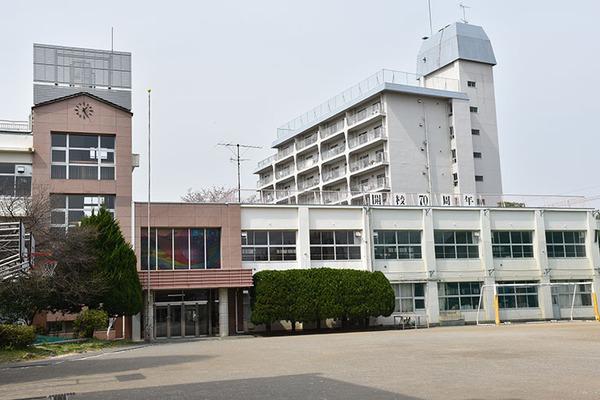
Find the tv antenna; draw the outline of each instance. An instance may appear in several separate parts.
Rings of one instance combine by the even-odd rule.
[[[222,146],[227,148],[233,153],[234,157],[230,158],[230,161],[235,161],[237,164],[237,173],[238,195],[238,202],[241,203],[241,186],[240,165],[242,161],[246,161],[250,160],[246,158],[241,158],[240,149],[245,149],[244,153],[250,149],[259,149],[263,148],[259,146],[248,145],[237,143],[218,143],[219,146]]]
[[[461,2],[460,4],[459,2],[459,6],[462,10],[463,17],[462,20],[465,24],[468,24],[468,20],[466,18],[466,9],[472,8],[471,7],[466,5]]]
[[[431,0],[428,0],[428,9],[429,21],[430,33],[430,37],[433,36],[432,19],[431,2]]]

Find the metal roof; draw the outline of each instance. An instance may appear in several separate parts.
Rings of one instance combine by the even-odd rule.
[[[457,22],[443,28],[431,37],[423,41],[417,59],[417,73],[425,76],[457,60],[464,60],[478,62],[492,65],[496,65],[496,61],[491,43],[487,35],[481,26],[473,25],[465,23]]]

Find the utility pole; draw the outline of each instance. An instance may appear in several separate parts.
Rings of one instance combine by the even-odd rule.
[[[238,202],[241,203],[241,174],[240,170],[241,166],[241,161],[246,161],[250,160],[241,158],[240,152],[240,148],[249,149],[259,149],[263,148],[259,146],[248,145],[237,143],[218,143],[218,145],[228,148],[234,155],[236,157],[229,160],[237,162],[237,175],[238,197]]]
[[[150,329],[151,325],[150,316],[151,303],[150,298],[151,293],[150,286],[150,281],[151,275],[150,271],[151,267],[151,245],[150,247],[151,240],[150,236],[151,230],[150,220],[151,202],[151,89],[147,89],[148,97],[148,178],[147,187],[148,191],[147,196],[147,283],[147,297],[146,301],[147,305],[146,309],[145,328],[145,338],[148,342],[152,340],[152,333]]]

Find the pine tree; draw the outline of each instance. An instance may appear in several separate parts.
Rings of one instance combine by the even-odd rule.
[[[94,245],[97,256],[99,270],[105,273],[110,284],[109,288],[103,298],[103,309],[110,315],[134,315],[141,311],[143,307],[142,291],[137,271],[135,252],[123,236],[119,225],[110,212],[103,208],[97,213],[85,218],[81,222],[81,226],[95,229],[97,233]]]

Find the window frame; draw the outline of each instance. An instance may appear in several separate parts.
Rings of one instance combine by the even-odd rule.
[[[112,181],[116,180],[116,135],[110,134],[89,134],[77,132],[51,132],[51,141],[50,156],[51,160],[50,175],[51,179],[82,180],[105,180]],[[78,177],[71,177],[71,167],[96,167],[96,178]],[[86,147],[72,146],[71,141],[77,136],[96,138],[96,147]],[[71,161],[71,151],[94,153],[90,158],[90,162],[84,161]],[[59,136],[65,136],[65,146],[52,144],[52,139]],[[102,138],[110,138],[113,142],[113,147],[103,147],[102,142]],[[64,160],[55,160],[55,152],[60,152],[64,153]],[[103,178],[103,172],[110,168],[112,171],[108,178]],[[59,176],[55,176],[53,171],[58,171],[58,168],[62,168],[64,173]],[[112,163],[102,159],[104,153],[108,159],[110,154],[112,154]],[[96,160],[92,163],[91,160]]]
[[[481,296],[481,292],[483,284],[481,281],[465,281],[463,282],[438,282],[438,298],[440,311],[476,311],[479,304],[479,300]],[[458,309],[448,307],[450,303],[449,299],[456,301],[458,305]],[[451,287],[456,285],[456,293],[452,293]],[[484,300],[481,303],[482,309],[484,306]],[[470,308],[466,308],[466,304],[470,304]],[[473,290],[475,286],[477,290]],[[468,297],[469,301],[466,300]]]
[[[297,261],[297,230],[243,230],[241,233],[241,240],[242,262],[282,262]],[[256,232],[264,232],[266,235],[266,244],[255,244]],[[266,260],[256,260],[256,249],[266,249]],[[271,244],[271,235],[277,233],[281,234],[282,244]],[[282,259],[272,259],[272,249],[282,249],[281,255]],[[245,259],[244,249],[253,249],[253,260]],[[293,233],[293,244],[285,244],[285,233]],[[285,258],[285,254],[286,249],[293,249],[293,258]],[[248,244],[250,236],[252,244]]]
[[[395,294],[395,303],[394,314],[411,313],[415,313],[426,310],[426,283],[422,282],[396,282],[391,284]],[[422,295],[416,295],[417,291],[417,285],[420,285],[422,291]],[[403,305],[410,301],[410,310],[405,310]],[[410,295],[404,295],[407,293],[401,289],[404,288],[410,288]]]
[[[546,251],[548,258],[557,258],[561,259],[574,258],[587,258],[586,241],[586,231],[582,230],[546,230],[545,233],[546,247]],[[573,242],[567,242],[565,234],[573,234]],[[563,242],[554,242],[555,238],[559,233]],[[562,255],[556,255],[558,249],[562,249]],[[569,255],[567,250],[568,248],[573,250],[572,255]]]
[[[360,260],[362,256],[362,243],[360,239],[359,230],[316,230],[310,230],[309,244],[310,242],[310,257],[311,261],[353,261]],[[338,234],[342,234],[345,233],[347,238],[349,234],[353,238],[351,243],[338,243]],[[323,243],[323,234],[332,234],[332,243]],[[323,249],[328,249],[327,255],[331,251],[334,256],[331,258],[324,258],[323,255],[324,254]],[[313,243],[313,235],[319,233],[319,239],[320,243]],[[346,249],[346,254],[347,258],[341,258],[337,255],[344,252],[342,249]],[[320,257],[315,259],[317,249],[321,249],[319,253]]]
[[[388,230],[380,229],[373,231],[373,242],[374,260],[418,260],[422,259],[422,230]],[[390,234],[393,234],[394,238],[394,243],[386,243],[385,237]],[[407,242],[400,242],[400,234],[406,234]],[[400,248],[404,248],[407,250],[401,253],[408,254],[408,257],[400,257]],[[388,252],[387,248],[394,248],[395,250],[391,253]],[[414,235],[418,235],[418,243],[415,239],[413,243]],[[396,255],[393,257],[386,257],[386,255],[392,254],[392,253]]]
[[[175,228],[163,227],[150,227],[150,234],[154,241],[154,252],[151,248],[151,257],[153,254],[154,262],[151,261],[151,271],[166,271],[189,270],[218,270],[222,269],[222,260],[223,256],[222,245],[222,231],[221,227],[179,227]],[[175,248],[175,231],[181,231],[187,229],[187,268],[175,268],[175,262],[176,255]],[[160,268],[159,263],[159,231],[164,231],[170,229],[170,246],[171,268]],[[192,230],[201,230],[203,233],[203,244],[202,249],[204,257],[202,267],[192,267]],[[208,247],[209,231],[219,231],[219,243],[218,248],[219,258],[218,263],[213,266],[209,266],[209,254],[210,250]],[[148,257],[147,252],[147,237],[148,227],[141,227],[140,236],[140,270],[144,271],[148,271],[147,261]]]
[[[497,287],[498,293],[498,307],[502,310],[525,309],[530,309],[539,308],[539,295],[538,286],[525,286],[521,288],[515,286],[501,287]],[[497,284],[517,284],[515,285],[539,284],[539,281],[517,281],[514,280],[510,281],[498,281]],[[524,297],[526,300],[527,306],[520,306],[519,299]],[[530,305],[530,300],[535,297],[535,305]]]
[[[498,230],[492,230],[492,250],[493,258],[503,259],[504,258],[527,259],[531,259],[535,257],[533,243],[534,231],[530,231],[522,230],[518,231]],[[518,233],[521,238],[521,242],[513,242],[513,235]],[[529,234],[530,242],[525,242],[522,235],[526,233]],[[515,256],[515,249],[517,249],[521,247],[521,252],[522,256]],[[508,234],[508,242],[502,241],[502,234]],[[526,256],[525,247],[530,248],[529,256]],[[508,250],[509,255],[505,255],[504,250]]]
[[[2,190],[0,190],[0,197],[31,197],[32,179],[32,164],[25,163],[5,162],[1,162],[0,167],[7,167],[6,170],[8,170],[9,165],[13,172],[1,172],[4,168],[0,168],[0,177],[10,177],[12,182],[11,189],[7,185],[7,189],[10,189],[10,194],[2,194]],[[21,193],[20,189],[19,180],[25,178],[28,183],[26,185],[27,190]],[[23,172],[19,172],[19,168],[23,168]]]
[[[50,213],[51,223],[51,228],[60,228],[67,229],[73,226],[77,226],[81,219],[77,220],[76,223],[70,223],[70,213],[82,212],[83,217],[92,215],[92,213],[97,213],[103,206],[112,214],[114,219],[115,213],[115,207],[116,195],[112,194],[74,194],[52,193],[50,199],[51,209]],[[83,197],[83,207],[71,208],[70,203],[72,203],[76,196],[80,196]],[[57,213],[63,213],[65,222],[60,224],[52,222],[53,214]],[[64,207],[62,206],[55,207],[51,204],[58,199],[58,196],[64,196]],[[86,202],[87,197],[92,200]],[[97,197],[98,201],[94,201]]]
[[[434,241],[435,255],[436,259],[480,259],[479,239],[475,240],[478,237],[474,234],[480,231],[464,230],[452,230],[436,229],[434,232]],[[465,242],[457,240],[457,234],[460,235],[465,234]],[[452,241],[449,241],[449,234],[452,234]],[[466,254],[466,257],[458,256]],[[438,241],[441,237],[442,241]]]

